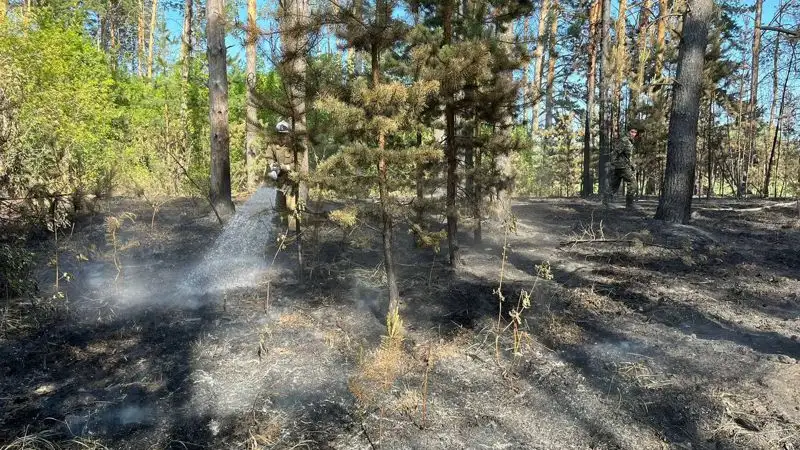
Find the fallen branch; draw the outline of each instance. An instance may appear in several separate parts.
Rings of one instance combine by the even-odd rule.
[[[377,449],[376,445],[374,444],[369,434],[363,421],[361,423],[361,427],[364,434],[367,439],[368,442],[373,450]]]
[[[626,243],[628,244],[639,243],[645,246],[657,247],[672,250],[680,250],[683,248],[670,246],[654,243],[648,243],[633,239],[574,239],[576,240],[563,241],[559,243],[559,247],[571,245],[573,246],[581,244],[596,243]]]

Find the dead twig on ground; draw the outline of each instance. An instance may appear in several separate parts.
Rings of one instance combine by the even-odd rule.
[[[639,244],[647,246],[662,248],[672,250],[680,250],[683,248],[654,243],[646,243],[636,239],[575,239],[573,240],[563,241],[559,243],[559,247],[571,245],[573,246],[581,244],[598,243],[616,243]]]
[[[370,436],[363,421],[361,423],[361,427],[364,434],[367,439],[368,442],[373,450],[377,450],[377,448]]]

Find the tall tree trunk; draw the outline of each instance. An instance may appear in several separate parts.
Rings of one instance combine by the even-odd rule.
[[[744,162],[741,192],[738,194],[741,196],[747,195],[749,182],[749,172],[752,165],[756,150],[757,132],[759,68],[760,56],[761,34],[761,21],[763,0],[755,0],[755,17],[753,33],[750,90],[750,98],[747,130],[748,130],[746,158]]]
[[[147,74],[148,78],[152,78],[153,68],[154,51],[155,39],[155,33],[156,29],[157,17],[158,0],[152,0],[152,3],[149,40],[149,44],[147,66]]]
[[[546,36],[547,34],[547,20],[549,13],[550,0],[542,0],[542,4],[538,21],[537,42],[534,54],[535,67],[534,70],[534,76],[531,89],[532,119],[532,129],[535,133],[539,128],[539,102],[541,95],[541,82],[543,75],[544,49],[547,44]]]
[[[772,69],[773,73],[772,82],[772,96],[769,115],[768,126],[768,130],[771,130],[774,125],[775,119],[775,110],[778,102],[779,76],[778,70],[780,41],[781,35],[780,33],[776,33],[775,38],[775,42],[773,54],[773,65]],[[765,180],[763,192],[763,196],[768,197],[769,188],[769,184],[767,180],[770,176],[772,167],[771,166],[772,157],[774,153],[771,151],[765,170]],[[769,131],[766,136],[769,140]],[[778,19],[780,21],[780,14]]]
[[[764,188],[764,197],[768,197],[769,189],[769,184],[772,174],[772,169],[776,151],[776,147],[778,143],[779,132],[783,117],[783,112],[788,82],[793,67],[796,49],[796,45],[792,45],[792,51],[782,89],[780,105],[778,111],[778,123],[776,127],[774,135],[765,177]]]
[[[626,40],[627,39],[626,30],[627,0],[619,0],[618,9],[618,17],[615,24],[615,42],[613,59],[614,63],[613,86],[612,90],[613,94],[613,104],[616,111],[615,120],[613,124],[614,129],[618,131],[619,123],[622,117],[621,110],[623,81],[627,78],[628,72],[628,60]],[[614,134],[612,129],[612,136]]]
[[[8,9],[8,0],[0,0],[0,24],[1,24],[5,23]]]
[[[422,230],[424,222],[425,206],[424,208],[425,194],[425,163],[418,160],[415,164],[415,202],[414,206],[415,214],[415,222]],[[411,11],[414,22],[414,26],[418,25],[420,20],[419,7],[418,3],[412,3],[411,7]],[[418,130],[416,133],[416,147],[421,149],[423,142],[423,137],[422,132]],[[413,79],[415,83],[419,81],[420,74],[418,70],[414,70]],[[349,47],[347,57],[350,58],[350,49]]]
[[[586,80],[587,82],[587,93],[586,112],[584,121],[583,154],[582,197],[587,197],[593,194],[594,188],[591,168],[592,152],[592,119],[594,110],[596,75],[597,49],[596,43],[597,33],[597,26],[600,19],[600,13],[601,5],[600,0],[594,0],[589,8],[589,30],[588,45],[589,61]]]
[[[357,72],[361,65],[361,54],[351,46],[348,46],[346,51],[345,66],[346,66],[345,73],[347,80],[354,78],[357,74]],[[354,17],[360,19],[362,16],[362,10],[363,0],[353,0],[353,9],[352,9]]]
[[[734,177],[736,184],[733,194],[737,196],[742,196],[742,186],[744,161],[746,156],[746,150],[745,135],[744,131],[746,126],[746,112],[744,100],[745,96],[745,77],[740,75],[739,82],[739,96],[736,123],[736,149],[737,153],[733,163],[732,174]],[[746,60],[742,59],[742,65],[744,66]]]
[[[211,161],[210,196],[211,201],[220,215],[229,215],[233,213],[234,207],[231,197],[231,183],[229,151],[228,104],[227,51],[225,44],[225,13],[224,0],[207,0],[206,7],[207,23],[206,27],[208,68],[209,76],[210,132]]]
[[[117,39],[117,31],[115,26],[115,22],[113,13],[111,13],[108,21],[109,35],[109,50],[108,48],[109,53],[113,53],[117,47],[118,44]]]
[[[303,205],[307,203],[308,195],[307,179],[309,170],[308,141],[306,110],[306,64],[308,37],[309,0],[287,0],[280,3],[285,9],[283,13],[285,18],[281,22],[281,38],[283,42],[283,54],[284,78],[288,84],[292,115],[292,138],[295,161],[295,169],[300,178],[297,188],[298,196],[298,205]]]
[[[697,154],[696,149],[698,123],[705,51],[708,39],[708,29],[713,13],[713,0],[689,0],[689,9],[684,15],[682,36],[679,48],[679,59],[669,124],[667,157],[663,192],[661,196],[656,214],[656,219],[677,223],[687,223],[690,219],[693,186]]]
[[[138,0],[137,35],[137,75],[141,77],[144,73],[145,51],[145,27],[144,23],[145,9],[143,0]]]
[[[464,185],[464,190],[467,204],[472,205],[474,201],[473,195],[475,182],[475,176],[476,172],[475,168],[474,139],[474,133],[473,131],[474,123],[473,119],[466,116],[462,119],[462,128],[461,141],[464,148],[464,176],[465,180]],[[471,94],[467,94],[465,98],[471,98]],[[479,220],[478,216],[473,219]]]
[[[522,109],[523,123],[527,124],[530,112],[529,102],[532,94],[529,75],[530,64],[524,65],[522,76]],[[522,34],[521,40],[524,44],[525,54],[529,54],[529,41],[531,36],[530,29],[530,16],[527,16],[523,19]],[[530,134],[530,130],[526,124],[526,131]]]
[[[610,151],[611,128],[610,101],[610,91],[608,67],[610,52],[609,31],[611,27],[610,10],[610,0],[602,0],[602,24],[600,28],[601,37],[600,42],[600,52],[601,54],[599,66],[600,92],[600,102],[599,109],[600,117],[599,138],[600,152],[598,172],[599,184],[599,190],[601,194],[605,195],[608,190],[608,166]]]
[[[32,0],[23,0],[24,7],[23,9],[22,18],[23,28],[26,29],[28,27],[31,15],[32,4]]]
[[[502,221],[508,220],[511,216],[511,199],[515,186],[515,172],[510,152],[502,152],[494,158],[494,167],[500,179],[497,191],[497,199],[494,211],[496,218]],[[501,109],[501,115],[496,133],[501,136],[503,142],[509,142],[513,139],[512,135],[513,125],[513,113],[514,107],[513,102]],[[514,40],[513,26],[507,26],[503,32],[498,34],[499,39],[507,51],[511,52],[511,44]],[[498,74],[505,79],[505,84],[509,85],[513,84],[513,70],[504,70]],[[499,24],[494,29],[501,30]]]
[[[659,13],[657,21],[656,33],[655,50],[654,76],[655,80],[661,80],[664,64],[665,47],[666,27],[666,23],[670,12],[668,0],[658,0],[659,6]]]
[[[259,127],[255,94],[257,78],[256,50],[258,38],[258,28],[256,20],[257,4],[256,0],[247,0],[247,15],[248,23],[246,47],[246,103],[245,160],[247,179],[247,189],[251,191],[255,188],[255,168],[254,163],[258,146],[258,139]]]
[[[378,138],[379,159],[378,164],[379,191],[382,217],[382,231],[385,273],[387,277],[387,284],[389,300],[388,318],[397,317],[400,298],[393,258],[393,227],[392,218],[389,211],[389,205],[390,201],[387,182],[387,164],[384,156],[385,144],[385,135],[379,131]],[[373,42],[371,50],[372,87],[377,87],[380,82],[380,49],[377,44]],[[385,22],[384,13],[385,7],[382,0],[376,0],[376,7],[377,20],[379,24]]]
[[[650,0],[643,0],[639,12],[636,62],[637,62],[635,82],[631,85],[631,109],[634,115],[638,112],[641,94],[644,90],[646,66],[648,54],[649,18],[652,4]]]
[[[707,190],[706,197],[710,198],[714,195],[713,190],[713,186],[714,150],[711,144],[711,135],[714,125],[713,107],[714,103],[713,96],[709,101],[707,119],[705,133],[705,138],[704,140],[707,152]]]
[[[556,44],[559,6],[558,0],[552,0],[552,5],[550,9],[550,29],[548,37],[548,67],[546,87],[545,112],[545,127],[549,129],[553,125],[554,119],[553,109],[554,107],[554,86],[555,68],[558,56]]]
[[[475,227],[473,231],[473,239],[475,243],[482,243],[482,224],[483,194],[482,183],[474,183],[473,204],[473,215],[475,219]],[[477,172],[483,172],[482,161],[482,148],[476,147],[474,154],[474,167]],[[476,135],[480,132],[476,122],[475,131]]]
[[[457,235],[458,229],[458,213],[456,199],[458,182],[457,178],[458,154],[455,139],[455,109],[453,105],[454,98],[445,98],[445,127],[447,174],[446,189],[446,204],[447,232],[449,252],[449,266],[456,268],[459,262],[459,252]],[[454,0],[444,0],[443,11],[443,44],[447,46],[451,45],[453,36],[452,23]]]
[[[192,32],[193,10],[193,0],[184,0],[184,13],[181,43],[181,108],[180,115],[182,139],[182,156],[184,168],[190,165],[191,157],[190,132],[188,121],[189,100],[190,70],[192,62]]]
[[[415,207],[416,217],[415,221],[421,228],[424,222],[424,218],[425,210],[424,206],[425,196],[425,167],[423,162],[416,162],[415,169],[416,169],[415,180],[416,202]],[[423,139],[422,133],[418,131],[416,134],[416,143],[418,148],[422,147]]]

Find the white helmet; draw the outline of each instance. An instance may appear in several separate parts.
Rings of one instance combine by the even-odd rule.
[[[276,131],[281,134],[285,134],[290,132],[290,126],[286,121],[282,120],[276,124]]]

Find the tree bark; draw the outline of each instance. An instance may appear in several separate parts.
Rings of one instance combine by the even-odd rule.
[[[604,195],[608,190],[608,166],[610,151],[610,138],[611,126],[610,103],[610,92],[608,66],[610,49],[609,40],[609,31],[611,26],[610,11],[610,0],[602,0],[602,24],[600,30],[601,35],[600,46],[600,50],[601,54],[599,66],[600,90],[600,103],[599,107],[600,119],[599,136],[600,152],[598,172],[599,184],[599,192]]]
[[[550,29],[548,37],[548,67],[546,88],[545,109],[545,127],[549,129],[553,125],[554,119],[553,108],[554,110],[554,86],[555,68],[558,56],[556,44],[558,20],[558,11],[559,5],[558,0],[552,0],[552,5],[550,9]]]
[[[295,160],[295,169],[300,179],[297,187],[298,205],[306,205],[308,198],[307,180],[309,169],[307,121],[306,114],[306,57],[308,53],[307,21],[309,16],[309,0],[286,0],[280,3],[285,8],[283,12],[284,18],[281,22],[281,37],[283,41],[283,77],[288,86],[291,106],[292,120],[292,143]]]
[[[666,31],[666,22],[670,12],[668,0],[658,0],[659,6],[659,13],[656,31],[655,52],[654,75],[655,80],[660,80],[662,77],[664,62],[664,55]]]
[[[589,61],[586,80],[587,82],[587,93],[586,112],[584,121],[583,154],[582,196],[587,197],[593,194],[594,188],[591,168],[592,152],[592,121],[594,110],[596,75],[597,49],[596,42],[598,21],[600,17],[601,0],[594,0],[589,8],[589,30],[588,45]]]
[[[707,152],[707,189],[706,198],[711,198],[713,195],[713,179],[714,157],[713,159],[714,150],[710,140],[711,134],[714,124],[713,107],[714,103],[714,99],[710,97],[709,101],[705,135],[705,139],[704,139]]]
[[[507,221],[511,216],[511,200],[515,187],[515,178],[516,174],[510,151],[506,151],[494,156],[494,167],[500,179],[494,210],[495,218],[501,221]],[[513,126],[513,103],[502,108],[499,123],[499,129],[495,132],[500,135],[504,142],[511,142]],[[514,40],[513,27],[508,25],[503,32],[498,34],[499,40],[507,51],[511,52],[511,44]],[[511,85],[513,81],[513,70],[504,70],[498,75],[504,78],[506,84]],[[499,25],[495,29],[499,31],[501,29]]]
[[[532,121],[532,129],[535,133],[539,128],[539,102],[541,95],[541,82],[543,75],[544,49],[547,44],[546,38],[547,30],[546,26],[549,13],[550,0],[542,0],[542,4],[538,21],[537,42],[534,52],[534,59],[535,63],[534,72],[534,76],[531,89]]]
[[[756,150],[757,132],[759,68],[760,56],[761,32],[760,26],[762,13],[763,0],[755,0],[755,20],[754,24],[751,67],[750,94],[748,121],[747,129],[748,131],[746,158],[742,168],[742,185],[739,193],[739,197],[747,195],[749,182],[749,172],[752,165]]]
[[[457,148],[455,140],[455,110],[453,103],[454,99],[450,97],[445,99],[445,122],[446,158],[447,166],[446,199],[447,232],[449,252],[449,265],[457,269],[459,261],[459,250],[457,234],[458,230],[457,189],[458,184],[457,175],[458,160],[457,155]],[[444,0],[443,11],[443,46],[451,45],[453,36],[452,21],[454,6],[454,0]]]
[[[257,77],[257,69],[256,50],[258,38],[258,28],[256,20],[257,4],[256,0],[247,0],[247,18],[248,22],[246,46],[246,116],[245,139],[245,160],[247,179],[247,190],[252,191],[255,187],[255,168],[254,163],[258,146],[258,139],[259,127],[255,93]]]
[[[225,29],[224,0],[207,0],[206,6],[207,20],[206,30],[207,40],[207,53],[209,77],[210,129],[211,162],[210,197],[212,203],[221,215],[231,215],[234,211],[234,207],[231,197],[231,183],[229,151],[228,104],[227,51],[225,44]]]
[[[189,98],[190,72],[192,61],[192,32],[193,10],[193,0],[184,0],[184,8],[183,27],[181,41],[181,108],[180,115],[182,139],[182,158],[184,167],[190,166],[191,156],[190,133],[188,122]]]
[[[378,135],[378,151],[379,155],[378,168],[378,176],[382,221],[382,234],[385,272],[387,277],[387,284],[389,299],[389,306],[388,313],[390,318],[398,312],[400,298],[393,258],[393,224],[389,209],[389,198],[387,174],[388,170],[384,155],[385,147],[385,137],[382,131]],[[372,87],[377,87],[380,83],[380,49],[377,43],[373,43],[371,50]],[[385,10],[382,6],[382,0],[376,0],[377,24],[385,23],[388,17],[384,18],[381,13]]]
[[[770,180],[772,175],[772,169],[776,151],[776,147],[778,143],[779,131],[783,116],[783,112],[788,82],[794,62],[796,47],[797,46],[793,45],[786,76],[783,84],[780,105],[778,111],[778,122],[776,126],[765,177],[764,188],[764,196],[768,198]]]
[[[144,73],[145,51],[145,31],[144,18],[145,12],[143,0],[138,0],[137,36],[137,75],[141,77]]]
[[[773,53],[772,96],[768,123],[768,130],[771,130],[775,121],[775,110],[778,102],[779,76],[778,69],[779,55],[780,39],[781,35],[777,34],[775,37],[775,43]],[[771,164],[774,153],[772,150],[765,169],[765,180],[763,192],[764,196],[768,198],[769,186],[768,179],[770,176],[772,167]],[[767,133],[767,137],[769,140],[769,133]],[[780,21],[780,15],[778,19]]]
[[[0,24],[6,23],[5,22],[6,18],[8,9],[8,0],[0,0]]]
[[[155,39],[155,35],[157,19],[158,5],[158,0],[151,0],[152,2],[150,26],[149,43],[147,66],[147,74],[148,78],[152,78],[153,70],[154,51]]]
[[[415,191],[416,197],[415,199],[416,203],[415,207],[416,217],[415,221],[421,228],[424,221],[425,208],[423,207],[425,196],[425,168],[423,162],[416,162],[415,167],[416,174],[415,175]],[[423,140],[422,133],[418,131],[416,134],[416,144],[418,148],[422,146]]]
[[[475,227],[473,231],[473,241],[477,244],[482,242],[482,220],[483,198],[483,191],[481,183],[474,183],[473,215],[475,219]],[[479,147],[475,149],[474,158],[474,166],[476,171],[480,172],[483,170],[482,165],[482,149]],[[477,122],[475,133],[478,133]]]
[[[526,131],[530,137],[530,130],[527,125],[529,114],[529,107],[528,103],[531,97],[531,87],[529,75],[530,64],[527,64],[523,70],[521,83],[522,89],[522,106],[521,110]],[[523,21],[521,41],[524,43],[525,53],[529,55],[529,41],[531,36],[530,29],[530,16],[526,16]]]
[[[667,157],[664,182],[664,188],[655,217],[660,220],[676,223],[688,223],[690,219],[693,186],[696,162],[696,144],[705,51],[708,39],[708,28],[713,12],[713,0],[689,0],[689,10],[684,14],[683,33],[679,48],[679,59],[669,124]]]
[[[636,79],[631,88],[631,109],[635,115],[638,111],[641,95],[644,90],[646,66],[648,53],[649,20],[651,5],[651,0],[643,0],[639,11],[638,30]]]
[[[616,112],[614,124],[614,129],[618,129],[621,124],[619,123],[622,116],[621,111],[621,104],[623,81],[627,78],[628,70],[628,60],[626,40],[627,40],[626,30],[627,0],[619,0],[618,9],[618,17],[615,24],[615,34],[614,59],[613,96],[613,104],[616,108]],[[613,130],[611,134],[613,137]]]

